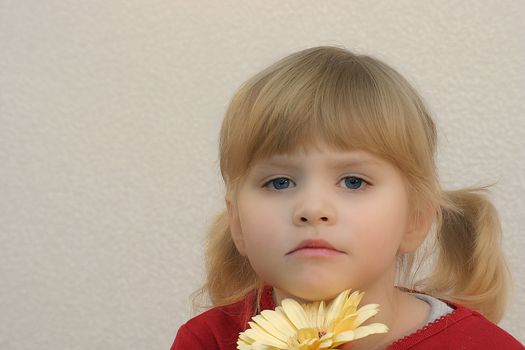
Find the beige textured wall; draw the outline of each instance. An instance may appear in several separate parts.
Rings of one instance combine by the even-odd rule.
[[[504,244],[516,281],[516,294],[501,326],[525,342],[524,269],[525,185],[525,93],[525,1],[273,1],[125,1],[3,0],[0,9],[0,349],[168,349],[180,324],[190,316],[188,296],[202,280],[202,240],[211,216],[223,206],[216,151],[217,135],[224,110],[233,92],[245,79],[281,56],[313,45],[336,44],[380,57],[405,74],[427,99],[441,132],[439,163],[443,183],[447,188],[498,181],[492,196],[501,212],[505,233]]]

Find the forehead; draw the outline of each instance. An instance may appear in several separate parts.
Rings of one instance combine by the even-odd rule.
[[[343,167],[351,165],[360,166],[379,166],[385,163],[385,160],[367,151],[359,150],[344,151],[325,148],[319,150],[305,149],[300,149],[290,153],[284,154],[277,154],[261,159],[254,164],[254,168],[263,168],[276,166],[281,167],[295,167],[305,160],[312,160],[318,162],[320,166],[335,167]]]

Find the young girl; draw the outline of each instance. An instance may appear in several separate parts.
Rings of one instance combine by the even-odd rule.
[[[210,230],[207,249],[207,280],[201,291],[209,296],[214,307],[187,322],[178,332],[171,350],[202,349],[235,349],[239,333],[248,328],[248,321],[262,310],[273,309],[285,298],[292,298],[302,303],[332,299],[346,288],[366,292],[361,304],[378,303],[381,311],[371,321],[385,323],[391,330],[348,343],[340,349],[524,349],[519,342],[496,325],[504,313],[510,276],[500,247],[501,233],[497,212],[484,193],[484,187],[445,191],[441,188],[435,163],[436,128],[421,98],[406,80],[388,65],[370,56],[358,55],[341,48],[323,46],[304,50],[283,58],[246,82],[232,99],[223,122],[220,137],[220,168],[226,187],[226,209],[217,216]],[[414,275],[421,267],[427,270],[426,278],[415,281]]]

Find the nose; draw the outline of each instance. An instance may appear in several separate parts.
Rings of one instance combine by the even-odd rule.
[[[332,204],[327,198],[322,198],[322,196],[306,196],[298,202],[295,208],[293,216],[293,221],[295,225],[321,225],[319,224],[332,225],[335,223],[336,219],[335,211]]]

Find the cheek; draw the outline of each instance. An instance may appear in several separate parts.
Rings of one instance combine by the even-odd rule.
[[[243,205],[240,213],[240,222],[243,235],[247,258],[259,278],[266,281],[274,282],[284,277],[285,272],[279,264],[282,262],[282,258],[290,248],[290,244],[287,240],[289,227],[286,220],[286,210],[273,203],[268,203],[257,198],[257,200],[245,201],[249,205]]]
[[[271,247],[278,241],[283,239],[282,234],[286,229],[284,226],[286,222],[286,210],[274,202],[270,203],[266,200],[258,198],[254,199],[246,198],[242,204],[240,213],[240,223],[248,253],[252,252],[253,254],[260,253],[262,247]]]
[[[365,248],[370,251],[374,250],[389,255],[395,254],[406,230],[407,220],[407,214],[406,207],[400,201],[386,198],[396,198],[395,193],[390,196],[386,196],[381,200],[377,200],[371,201],[365,205],[362,205],[354,222],[354,226],[359,238],[358,246]]]

